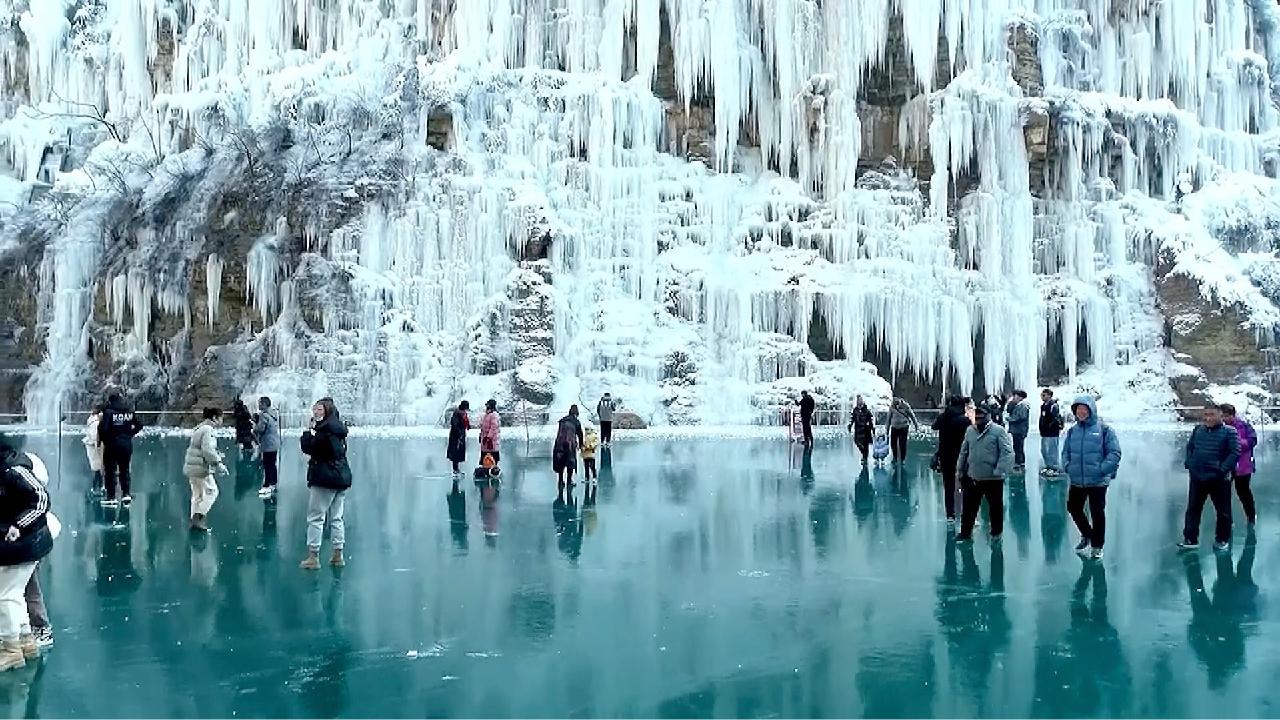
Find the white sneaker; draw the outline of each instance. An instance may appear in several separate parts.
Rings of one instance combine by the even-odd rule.
[[[1102,560],[1104,552],[1102,548],[1093,548],[1090,556],[1092,560],[1097,561]]]
[[[110,508],[117,507],[121,504],[118,500],[110,498],[105,498],[100,501],[100,505],[103,507],[108,507]]]
[[[131,504],[132,500],[131,495],[124,495],[121,499],[121,504],[126,505]]]
[[[264,499],[273,497],[275,495],[275,491],[274,487],[263,487],[259,489],[258,494],[259,497]]]

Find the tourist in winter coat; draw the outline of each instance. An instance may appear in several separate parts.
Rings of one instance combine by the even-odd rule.
[[[103,469],[104,471],[103,448],[99,434],[99,428],[102,418],[103,410],[101,406],[95,406],[91,411],[87,419],[82,442],[85,448],[90,468],[93,473],[93,479],[91,493],[95,495],[101,495],[104,490]]]
[[[577,467],[577,454],[584,441],[584,436],[577,405],[570,406],[568,414],[559,421],[552,451],[553,469],[557,476],[559,486],[573,485],[572,479]]]
[[[1071,410],[1077,422],[1066,433],[1061,456],[1062,464],[1070,483],[1066,507],[1082,536],[1075,550],[1080,556],[1097,560],[1102,558],[1105,539],[1106,520],[1105,513],[1107,489],[1118,471],[1122,455],[1119,441],[1113,429],[1098,417],[1094,398],[1082,394],[1072,403]],[[1084,512],[1087,501],[1089,509],[1088,515]]]
[[[258,495],[264,499],[274,497],[278,486],[278,455],[281,448],[281,440],[278,415],[269,397],[263,396],[258,401],[259,412],[255,422],[253,433],[260,452],[264,474],[264,481]]]
[[[600,428],[603,445],[607,446],[611,444],[614,415],[617,405],[609,392],[603,394],[597,406],[597,417],[600,423]]]
[[[1051,477],[1061,473],[1059,444],[1060,436],[1065,424],[1059,407],[1051,389],[1046,388],[1041,391],[1041,402],[1038,425],[1041,447],[1042,463],[1041,474]]]
[[[956,477],[959,454],[967,431],[972,425],[967,413],[969,398],[957,396],[950,399],[946,408],[933,424],[933,429],[938,432],[938,461],[944,481],[944,501],[947,523],[952,524],[956,522],[955,501],[957,486]]]
[[[1023,472],[1025,468],[1025,441],[1029,431],[1029,408],[1026,402],[1027,394],[1024,390],[1015,390],[1006,407],[1006,418],[1008,431],[1012,439],[1014,454],[1014,472],[1019,473]]]
[[[853,435],[854,442],[862,456],[863,464],[867,462],[869,449],[875,433],[875,422],[874,417],[861,395],[856,395],[855,406],[851,412],[850,421],[848,429]]]
[[[1231,504],[1231,482],[1240,454],[1240,441],[1236,429],[1222,423],[1222,409],[1216,405],[1203,409],[1203,423],[1195,427],[1186,445],[1184,466],[1189,472],[1188,506],[1186,511],[1183,540],[1178,546],[1184,550],[1198,547],[1200,520],[1206,499],[1211,500],[1216,514],[1215,537],[1215,549],[1222,552],[1229,551],[1232,525]]]
[[[888,423],[890,430],[890,441],[894,462],[904,462],[906,457],[909,431],[911,427],[919,428],[917,419],[912,409],[904,398],[894,398],[891,404],[888,415]]]
[[[192,493],[190,507],[190,526],[193,531],[208,531],[207,516],[220,492],[214,474],[228,474],[223,459],[216,446],[216,429],[222,425],[222,410],[217,408],[205,408],[202,422],[193,432],[184,459],[184,474],[189,481]]]
[[[481,420],[479,433],[480,451],[482,455],[487,453],[491,454],[496,464],[500,459],[500,436],[501,418],[496,409],[496,401],[491,399],[486,402],[484,415]]]
[[[103,448],[103,460],[106,491],[102,504],[107,507],[131,503],[131,460],[133,449],[133,439],[142,429],[142,424],[135,416],[134,410],[118,394],[114,393],[109,396],[98,430],[98,434]]]
[[[233,415],[236,443],[245,452],[252,450],[254,440],[254,419],[246,404],[240,398],[234,401]]]
[[[1252,425],[1236,414],[1235,406],[1228,404],[1222,404],[1223,423],[1235,429],[1239,438],[1240,452],[1233,474],[1233,483],[1242,505],[1247,523],[1251,528],[1256,522],[1256,506],[1250,485],[1252,476],[1255,471],[1254,451],[1258,441],[1257,434]]]
[[[812,425],[814,412],[816,407],[816,403],[814,399],[807,390],[802,390],[799,405],[799,410],[802,426],[803,442],[806,447],[812,447],[813,441]]]
[[[347,443],[348,429],[342,421],[332,399],[325,397],[312,407],[313,414],[309,429],[301,437],[301,451],[309,457],[307,470],[308,500],[307,525],[307,556],[300,565],[305,570],[319,570],[319,554],[327,517],[332,553],[330,564],[336,567],[345,565],[343,550],[345,542],[344,508],[346,494],[352,483],[352,473],[347,460]]]
[[[0,671],[24,667],[27,659],[38,654],[38,648],[33,635],[24,592],[39,562],[52,549],[54,537],[49,524],[49,499],[44,482],[37,478],[31,458],[18,450],[6,439],[0,437]]]
[[[30,634],[21,633],[20,638],[25,658],[30,659],[37,657],[42,649],[52,646],[54,642],[52,625],[39,580],[40,564],[38,562],[24,590],[24,599],[30,622]],[[32,463],[32,474],[47,490],[49,479],[48,467],[35,453],[26,452],[22,454]],[[61,526],[53,512],[49,511],[46,516],[46,523],[52,539],[57,541]]]
[[[466,433],[471,427],[469,417],[469,404],[468,400],[462,400],[450,417],[450,429],[447,442],[447,450],[446,457],[452,464],[453,474],[461,474],[460,464],[465,461],[466,451]]]
[[[974,424],[966,432],[957,463],[957,471],[964,493],[960,531],[956,538],[957,542],[971,542],[971,534],[981,503],[985,499],[988,505],[990,518],[991,542],[998,543],[1002,536],[1004,515],[1004,479],[1013,468],[1013,453],[1012,442],[1005,428],[991,421],[986,407],[978,407],[974,413]]]

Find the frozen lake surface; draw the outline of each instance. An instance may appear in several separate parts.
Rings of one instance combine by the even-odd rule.
[[[58,643],[42,664],[0,675],[0,698],[11,716],[496,716],[1161,716],[1280,716],[1280,609],[1268,600],[1280,593],[1280,502],[1273,459],[1278,437],[1265,437],[1255,487],[1262,515],[1256,538],[1248,538],[1237,504],[1234,553],[1218,557],[1208,550],[1212,518],[1206,509],[1203,551],[1183,557],[1175,553],[1186,492],[1179,456],[1184,433],[1123,431],[1124,467],[1110,494],[1107,556],[1100,565],[1084,564],[1071,552],[1077,536],[1065,512],[1065,484],[1037,478],[1036,452],[1026,480],[1008,483],[1004,548],[992,551],[981,527],[972,548],[956,548],[942,520],[940,480],[927,469],[931,446],[917,441],[904,468],[863,471],[846,442],[826,438],[810,455],[777,440],[625,440],[604,456],[596,505],[587,504],[581,483],[571,499],[557,497],[546,441],[504,445],[505,483],[493,509],[484,511],[469,476],[453,494],[438,438],[352,437],[354,484],[347,503],[348,567],[303,572],[305,493],[303,461],[292,439],[281,456],[281,491],[276,504],[259,500],[260,468],[251,461],[231,462],[205,538],[186,531],[189,489],[179,471],[185,438],[143,437],[134,456],[135,501],[129,510],[105,511],[85,499],[90,478],[78,438],[31,437],[27,446],[47,459],[55,477],[52,503],[67,529],[41,571]]]

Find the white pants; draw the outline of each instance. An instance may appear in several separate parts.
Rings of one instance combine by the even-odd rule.
[[[219,495],[219,489],[213,474],[202,477],[188,477],[192,491],[190,516],[201,515],[207,515]]]
[[[36,562],[0,567],[0,639],[16,639],[21,633],[30,633],[30,624],[25,597],[25,588],[37,566]]]
[[[309,487],[309,497],[307,517],[307,543],[309,551],[318,552],[321,545],[326,516],[327,514],[332,547],[336,550],[343,549],[345,537],[345,529],[343,517],[346,491],[339,491],[317,487]]]

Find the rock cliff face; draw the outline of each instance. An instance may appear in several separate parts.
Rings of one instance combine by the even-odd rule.
[[[860,392],[874,398],[991,391],[1042,384],[1092,390],[1155,408],[1219,397],[1224,386],[1262,394],[1279,313],[1272,232],[1279,228],[1275,10],[1268,2],[1113,3],[1107,13],[1079,0],[955,3],[876,0],[847,7],[815,0],[639,0],[633,3],[532,1],[517,15],[502,1],[296,2],[298,12],[245,0],[0,0],[6,172],[0,186],[0,409],[43,421],[89,405],[108,386],[122,387],[145,409],[185,410],[264,392],[291,410],[329,394],[368,422],[435,423],[462,396],[537,411],[615,391],[646,422],[758,422],[803,386],[834,407]]]

